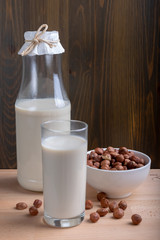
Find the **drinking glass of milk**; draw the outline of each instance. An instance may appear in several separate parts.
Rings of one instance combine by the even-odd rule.
[[[86,181],[86,163],[87,147],[88,125],[85,123],[80,121],[74,120],[66,121],[61,120],[57,121],[52,121],[44,122],[41,126],[41,137],[42,155],[43,177],[44,210],[44,219],[46,223],[52,226],[59,227],[70,227],[75,226],[79,224],[83,221],[85,213],[85,203]]]
[[[29,31],[24,34],[25,42],[19,52],[22,56],[23,64],[23,69],[22,80],[18,96],[15,104],[16,118],[17,164],[17,169],[18,181],[23,188],[35,191],[42,191],[42,169],[41,146],[41,123],[50,120],[70,120],[70,116],[71,106],[64,87],[61,68],[61,56],[64,50],[59,40],[59,35],[57,31],[52,31],[50,32],[46,31],[48,27],[45,23],[36,32],[32,31]]]

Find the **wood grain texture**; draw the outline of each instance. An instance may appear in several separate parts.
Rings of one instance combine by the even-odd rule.
[[[93,208],[85,211],[85,219],[79,226],[66,229],[53,228],[44,223],[43,218],[43,205],[38,209],[39,213],[37,216],[31,217],[28,212],[28,208],[21,211],[15,209],[17,202],[24,201],[28,204],[29,208],[35,199],[41,199],[43,202],[43,194],[35,192],[28,191],[21,188],[17,181],[17,170],[9,170],[0,170],[0,181],[1,185],[0,192],[0,223],[1,240],[21,240],[23,235],[23,240],[45,240],[43,239],[52,240],[54,239],[59,240],[98,240],[114,239],[119,240],[152,240],[150,239],[159,240],[160,228],[159,230],[160,222],[160,194],[159,190],[160,186],[160,169],[151,169],[150,174],[143,184],[136,189],[131,196],[125,199],[127,203],[127,208],[124,213],[124,217],[121,219],[113,219],[111,211],[104,217],[100,218],[98,222],[94,224],[89,221],[90,213],[97,211],[96,210],[101,206],[96,197],[97,191],[87,184],[86,198],[91,200],[93,203]],[[137,226],[133,226],[131,222],[131,216],[136,213],[140,214],[142,217],[142,222]],[[116,199],[118,203],[120,200]]]
[[[160,3],[159,0],[117,0],[58,0],[13,0],[0,1],[0,21],[1,25],[0,32],[0,144],[0,168],[16,168],[15,114],[14,106],[21,80],[21,74],[22,68],[21,57],[16,54],[24,41],[23,33],[28,30],[36,30],[43,23],[49,24],[49,30],[58,30],[59,32],[61,41],[66,51],[63,57],[63,70],[64,84],[72,104],[72,118],[86,121],[89,126],[89,149],[99,146],[104,146],[113,145],[114,147],[123,146],[141,151],[151,156],[152,160],[152,167],[156,168],[160,168],[160,96],[160,77],[158,68],[159,64],[159,41],[160,37],[159,14]]]
[[[71,74],[70,81],[71,88],[70,91],[73,117],[81,119],[88,122],[89,126],[89,148],[91,149],[97,146],[106,146],[110,145],[118,147],[122,145],[132,149],[136,149],[144,152],[150,155],[152,159],[152,166],[160,167],[159,153],[159,126],[157,117],[160,113],[157,99],[159,98],[157,89],[158,79],[157,65],[158,61],[158,1],[133,1],[117,0],[113,1],[88,1],[87,7],[85,1],[74,1],[71,8],[75,10],[70,13],[70,21],[74,18],[74,23],[69,30],[72,38],[69,42],[70,53],[69,54]],[[71,59],[75,59],[74,63]]]

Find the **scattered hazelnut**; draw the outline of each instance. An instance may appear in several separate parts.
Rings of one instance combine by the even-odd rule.
[[[93,161],[91,160],[87,160],[87,165],[92,167],[93,165]]]
[[[91,158],[89,159],[93,159],[99,155],[93,151],[91,151],[89,157]]]
[[[35,216],[38,214],[38,209],[34,206],[33,206],[29,208],[29,211],[30,215]]]
[[[104,216],[108,213],[107,209],[103,208],[99,208],[101,209],[97,209],[97,213],[101,216],[100,217]]]
[[[145,163],[144,159],[140,159],[139,162],[139,163],[144,165]]]
[[[124,170],[124,167],[120,165],[117,165],[115,168],[118,170]]]
[[[109,206],[109,202],[107,198],[102,198],[100,201],[102,208],[107,208]]]
[[[90,200],[86,200],[85,205],[85,209],[88,209],[86,210],[93,208],[93,202]]]
[[[122,154],[127,154],[128,153],[128,149],[125,147],[120,147],[119,149],[119,153]]]
[[[134,155],[134,152],[130,151],[128,152],[129,158]]]
[[[97,194],[97,198],[100,202],[102,198],[106,198],[107,197],[106,193],[102,192],[100,192]]]
[[[113,147],[109,146],[108,148],[107,146],[107,151],[110,152],[114,152],[115,150]]]
[[[110,161],[108,160],[104,160],[102,161],[101,162],[101,166],[108,165],[110,165]]]
[[[125,159],[123,164],[125,165],[123,166],[127,166],[127,164],[131,161],[129,159]]]
[[[114,209],[118,208],[118,203],[115,201],[113,201],[109,203],[109,208],[112,213],[114,210]]]
[[[99,212],[94,212],[90,214],[90,218],[91,222],[95,223],[96,222],[99,220],[100,216],[98,213]]]
[[[33,204],[36,208],[37,208],[41,207],[42,203],[42,201],[38,199],[36,199]]]
[[[132,222],[134,225],[138,225],[142,220],[142,218],[139,214],[135,214],[131,216]]]
[[[125,154],[123,155],[125,159],[129,159],[129,154]]]
[[[23,210],[27,208],[28,207],[26,203],[24,202],[20,202],[16,204],[16,209],[21,210]]]
[[[92,167],[93,168],[97,168],[94,164]]]
[[[130,157],[130,160],[134,161],[138,163],[140,162],[137,162],[141,159],[140,158],[134,155]]]
[[[103,149],[98,147],[94,149],[96,150],[95,151],[98,155],[102,155],[103,153]]]
[[[130,161],[129,163],[128,161],[127,168],[129,169],[133,169],[135,165],[134,163],[136,163],[134,161]]]
[[[139,163],[141,163],[141,159],[138,157],[136,157],[134,161],[138,164]],[[143,159],[142,160],[143,162]]]
[[[124,160],[124,156],[121,154],[117,155],[116,158],[117,162],[121,162],[121,164]]]
[[[116,161],[114,158],[113,159],[112,158],[110,162],[112,166]]]
[[[137,168],[143,167],[144,165],[139,163],[138,165],[137,163]]]
[[[133,162],[132,160],[134,168],[137,168],[137,164],[134,160]]]
[[[101,155],[98,155],[98,154],[94,157],[94,161],[99,162],[101,161]]]
[[[110,170],[110,169],[109,165],[103,165],[101,168],[101,169],[106,170]]]
[[[116,152],[110,152],[110,155],[114,158],[116,158],[116,156],[120,155]]]
[[[122,163],[120,162],[116,162],[112,164],[114,167],[119,166],[117,165],[122,166]]]
[[[102,158],[106,160],[110,160],[109,161],[111,160],[111,155],[108,153],[103,153]]]
[[[124,210],[127,208],[127,204],[125,200],[121,200],[123,201],[120,201],[118,205],[119,207],[120,208]]]
[[[94,165],[95,166],[98,168],[100,167],[100,163],[99,162],[95,162]]]
[[[120,208],[116,208],[115,210],[114,208],[113,214],[114,218],[120,219],[121,218],[124,216],[124,210]]]
[[[108,211],[106,208],[109,206],[110,211],[113,212],[113,217],[117,219],[119,219],[123,217],[124,215],[124,211],[127,207],[127,204],[125,200],[121,200],[118,204],[116,201],[109,202],[107,198],[106,197],[106,193],[102,192],[99,192],[97,195],[97,199],[100,201],[102,208],[97,209],[97,211],[90,214],[90,221],[94,223],[98,221],[100,218],[101,217],[105,216],[108,212]],[[131,216],[132,222],[134,225],[138,225],[142,220],[142,218],[140,215],[136,214],[135,214]],[[38,214],[38,210],[33,205],[29,210],[30,214],[33,215],[33,216]],[[86,200],[86,209],[91,209],[93,206],[93,204],[91,200]]]

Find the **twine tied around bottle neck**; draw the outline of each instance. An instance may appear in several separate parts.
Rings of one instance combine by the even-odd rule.
[[[46,24],[42,24],[38,29],[33,39],[31,40],[25,40],[25,42],[30,42],[30,44],[21,54],[22,56],[26,56],[27,55],[34,49],[36,45],[41,44],[39,43],[43,42],[49,45],[50,48],[54,47],[59,41],[59,39],[55,41],[46,40],[41,38],[40,37],[47,31],[48,27],[48,25]],[[43,30],[43,31],[40,30],[44,29]]]

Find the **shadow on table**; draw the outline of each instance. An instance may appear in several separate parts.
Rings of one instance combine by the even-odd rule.
[[[0,179],[0,187],[3,192],[7,192],[7,191],[11,193],[14,192],[14,194],[19,193],[17,194],[21,193],[26,194],[35,195],[35,192],[26,190],[22,188],[19,184],[17,179],[17,175],[13,175],[12,172],[5,175],[4,176],[4,177]],[[36,194],[41,194],[39,195],[43,194],[40,192],[36,192]]]
[[[72,229],[76,227],[64,228],[53,227],[46,224],[43,218],[43,212],[44,211],[40,210],[37,216],[32,216],[28,213],[24,212],[17,212],[17,210],[15,210],[15,214],[13,214],[13,213],[9,215],[9,214],[4,212],[3,215],[4,222],[11,228],[13,229],[17,229],[27,236],[31,235],[33,237],[37,231],[41,231],[44,234],[43,230],[54,232],[53,231],[63,230],[63,232],[65,231],[69,231],[69,229]],[[17,216],[18,214],[18,218]],[[6,233],[7,235],[7,232]]]

